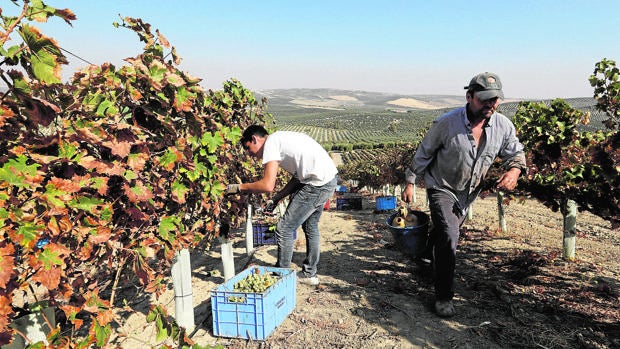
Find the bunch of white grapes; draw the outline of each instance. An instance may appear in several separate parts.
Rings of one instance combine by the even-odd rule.
[[[257,269],[255,273],[251,273],[243,279],[235,283],[233,291],[235,292],[254,293],[263,293],[278,280],[278,277],[270,273],[260,274]],[[245,297],[235,297],[231,296],[230,299],[231,302],[245,302]]]

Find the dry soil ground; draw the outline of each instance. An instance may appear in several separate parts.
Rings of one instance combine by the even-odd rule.
[[[384,222],[388,213],[376,213],[373,195],[364,195],[363,210],[345,211],[326,210],[321,220],[322,250],[319,274],[321,283],[318,287],[297,285],[296,308],[265,341],[213,337],[210,292],[225,280],[215,271],[222,270],[219,245],[192,253],[193,275],[193,297],[196,325],[190,336],[197,344],[233,348],[620,348],[620,232],[609,230],[609,223],[583,212],[578,215],[577,259],[572,263],[562,260],[562,216],[531,199],[521,204],[513,201],[506,209],[508,232],[498,231],[497,200],[492,196],[474,202],[472,219],[464,224],[458,253],[455,303],[458,315],[449,319],[438,318],[433,311],[432,273],[419,268],[399,250]],[[114,338],[113,343],[126,348],[158,347],[153,325],[146,323],[142,314],[133,314],[116,330],[124,336]],[[251,264],[273,265],[276,249],[273,245],[258,247],[251,257],[246,254],[244,237],[240,233],[235,240],[235,259],[236,273]],[[303,258],[305,249],[303,234],[299,230],[293,262],[297,270]],[[167,303],[170,314],[174,316],[174,297],[171,289],[159,299]],[[424,192],[419,190],[417,209],[427,212]]]

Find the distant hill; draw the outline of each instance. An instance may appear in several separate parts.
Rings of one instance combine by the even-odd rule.
[[[394,119],[404,119],[395,113],[407,113],[410,117],[405,117],[400,128],[409,123],[407,119],[415,115],[413,124],[406,127],[409,131],[420,125],[419,119],[428,120],[437,117],[448,110],[465,105],[465,97],[452,95],[409,95],[351,90],[296,88],[298,89],[276,89],[255,91],[256,96],[267,98],[270,112],[274,115],[279,124],[286,128],[293,124],[329,128],[334,128],[334,120],[342,120],[337,128],[351,128],[346,125],[355,125],[363,115],[367,118],[373,115],[385,122],[381,128],[386,127]],[[575,108],[592,113],[591,125],[583,128],[591,130],[602,127],[602,120],[607,119],[606,115],[596,110],[596,101],[593,97],[565,98],[564,100]],[[499,111],[509,117],[514,116],[519,102],[525,99],[509,98],[500,104]],[[527,99],[536,102],[544,102],[549,104],[551,100],[537,100]],[[372,126],[377,127],[383,122],[377,122]],[[363,125],[357,124],[358,129]]]
[[[268,98],[270,108],[286,110],[295,109],[318,109],[333,110],[360,109],[404,111],[413,110],[429,110],[453,107],[463,105],[465,101],[464,96],[438,95],[408,95],[372,92],[330,89],[276,89],[256,91],[257,96]]]

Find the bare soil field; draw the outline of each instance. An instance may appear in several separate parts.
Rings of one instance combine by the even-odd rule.
[[[506,209],[508,232],[498,230],[496,198],[492,196],[477,200],[473,206],[473,219],[464,223],[457,259],[455,317],[447,319],[436,317],[433,308],[433,272],[418,267],[396,245],[385,223],[388,212],[375,212],[374,195],[363,195],[363,210],[336,211],[334,205],[321,217],[322,251],[319,272],[320,286],[297,285],[296,308],[265,341],[213,337],[210,292],[223,282],[219,245],[192,253],[193,277],[193,297],[196,327],[188,334],[196,344],[227,348],[620,348],[620,232],[609,230],[609,223],[585,212],[577,214],[577,258],[573,263],[562,259],[562,216],[533,200],[527,200],[522,204],[513,201]],[[155,325],[146,323],[144,312],[125,317],[110,345],[126,348],[159,347],[166,343],[155,342]],[[237,274],[250,265],[272,266],[275,262],[276,246],[258,246],[252,255],[247,256],[244,236],[240,232],[235,239],[235,265]],[[298,271],[305,252],[305,242],[301,229],[297,235],[293,266]],[[159,299],[166,304],[170,315],[174,317],[174,295],[170,284],[169,290]],[[423,190],[418,190],[417,209],[428,213]]]

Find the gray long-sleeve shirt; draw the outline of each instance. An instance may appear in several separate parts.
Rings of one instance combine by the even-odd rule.
[[[484,135],[476,147],[471,125],[466,114],[466,107],[461,107],[445,114],[436,119],[417,149],[411,168],[407,170],[406,179],[408,183],[415,183],[416,178],[423,178],[427,189],[438,189],[452,194],[463,211],[473,202],[480,191],[480,184],[496,157],[500,156],[506,169],[513,168],[526,169],[526,163],[522,145],[517,138],[514,126],[508,118],[497,112],[492,115],[485,127]]]

